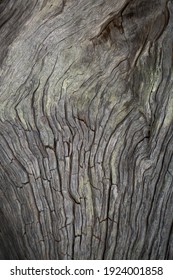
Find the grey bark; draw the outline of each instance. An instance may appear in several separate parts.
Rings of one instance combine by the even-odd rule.
[[[173,63],[173,0],[167,0],[106,0],[47,0],[15,0],[1,0],[0,5],[0,174],[0,258],[5,259],[173,259],[173,89],[172,67]]]

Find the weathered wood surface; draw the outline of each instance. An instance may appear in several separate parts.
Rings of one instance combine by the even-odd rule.
[[[173,78],[172,74],[173,56],[173,1],[161,0],[106,0],[38,0],[1,0],[0,5],[0,190],[0,257],[6,259],[173,259]]]

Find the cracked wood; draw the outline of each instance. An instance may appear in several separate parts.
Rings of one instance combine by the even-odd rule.
[[[173,259],[173,112],[173,78],[172,74],[173,56],[173,0],[122,0],[95,1],[55,0],[22,0],[1,0],[0,5],[0,149],[0,259]]]

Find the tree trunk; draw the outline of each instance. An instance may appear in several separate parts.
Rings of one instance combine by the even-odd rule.
[[[173,77],[172,73],[173,57],[173,1],[163,0],[107,0],[47,0],[33,1],[23,0],[1,0],[0,5],[0,65],[0,196],[0,259],[173,259],[173,98]]]

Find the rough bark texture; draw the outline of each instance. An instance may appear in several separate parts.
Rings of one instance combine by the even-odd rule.
[[[173,77],[172,73],[173,59],[173,0],[168,0],[46,0],[1,0],[0,5],[0,184],[0,255],[2,259],[173,259],[173,99]]]

